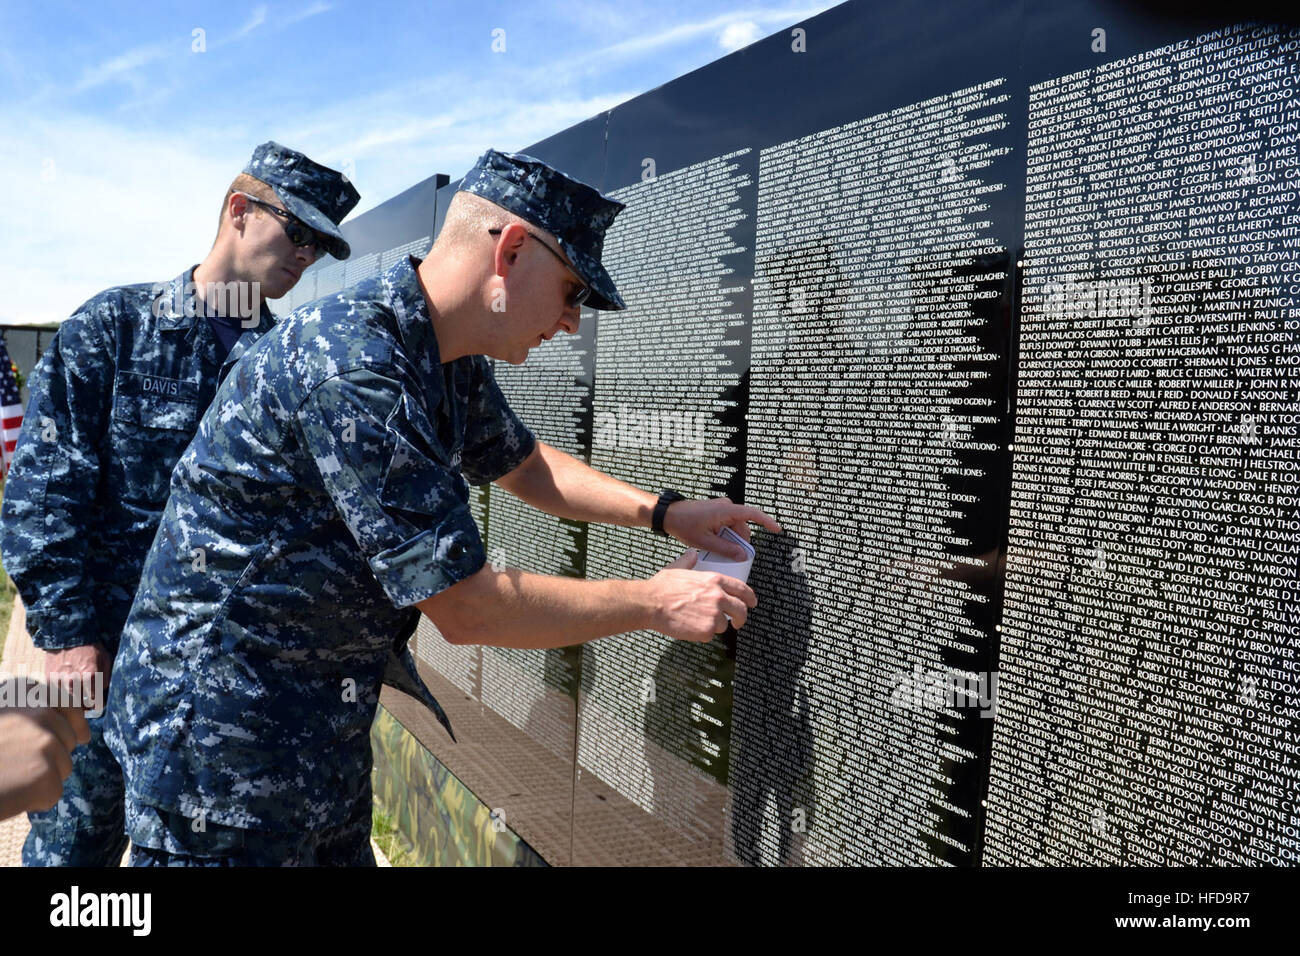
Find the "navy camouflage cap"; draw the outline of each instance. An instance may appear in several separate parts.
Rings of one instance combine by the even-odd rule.
[[[338,228],[342,220],[359,202],[361,196],[344,174],[316,163],[304,154],[269,140],[256,148],[244,172],[271,186],[288,211],[308,226],[331,241],[327,251],[337,259],[344,260],[350,256],[350,248]]]
[[[595,309],[612,311],[627,308],[600,260],[605,231],[625,205],[604,196],[594,188],[571,178],[542,161],[524,154],[500,152],[489,148],[462,180],[459,189],[484,198],[551,233],[557,240],[579,274],[592,290],[586,304]]]

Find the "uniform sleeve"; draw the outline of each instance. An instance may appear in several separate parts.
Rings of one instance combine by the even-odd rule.
[[[93,309],[84,309],[65,321],[32,377],[30,397],[11,469],[5,484],[0,534],[4,568],[15,583],[26,608],[28,628],[35,646],[48,651],[87,645],[100,640],[87,561],[87,534],[101,468],[100,451],[110,415],[114,374],[114,352]]]
[[[536,444],[535,437],[510,407],[498,385],[491,367],[485,358],[475,357],[475,375],[471,392],[462,466],[463,473],[470,484],[479,485],[491,482],[511,472],[531,454]]]
[[[469,510],[467,489],[409,394],[397,380],[363,369],[338,375],[315,387],[297,413],[304,451],[312,457],[325,488],[381,586],[396,607],[409,606],[434,595],[480,570],[486,560],[478,529]]]

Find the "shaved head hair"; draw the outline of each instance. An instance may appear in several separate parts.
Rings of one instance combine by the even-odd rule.
[[[546,230],[480,196],[460,190],[454,195],[448,207],[444,223],[432,248],[442,251],[451,252],[469,247],[471,243],[480,242],[489,229],[499,229],[515,223],[523,225],[527,230],[550,236]]]

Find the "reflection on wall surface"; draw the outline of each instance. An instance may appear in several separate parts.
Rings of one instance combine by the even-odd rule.
[[[1020,380],[1002,649],[1003,709],[995,728],[987,860],[1002,862],[1221,864],[1294,862],[1298,847],[1293,795],[1297,776],[1296,587],[1300,537],[1300,476],[1296,456],[1297,271],[1296,138],[1296,32],[1238,27],[1031,86]]]
[[[604,260],[630,307],[625,313],[584,313],[580,334],[546,342],[522,367],[496,363],[501,388],[541,439],[643,488],[740,499],[774,513],[785,533],[755,532],[757,608],[745,628],[699,646],[641,631],[550,653],[454,647],[422,624],[418,656],[568,789],[530,804],[528,773],[496,777],[475,745],[425,741],[526,839],[561,827],[572,849],[551,862],[804,864],[1231,863],[1295,861],[1297,827],[1297,564],[1300,554],[1297,375],[1300,30],[1168,19],[1149,10],[1071,2],[1050,5],[936,4],[920,24],[907,3],[846,3],[527,149],[628,204],[607,238]],[[538,514],[496,487],[471,497],[490,562],[542,573],[594,578],[650,576],[681,550],[645,530],[579,524]],[[391,234],[355,263],[318,270],[311,294],[323,294],[428,242],[428,230]],[[445,210],[455,183],[436,189],[436,210]]]

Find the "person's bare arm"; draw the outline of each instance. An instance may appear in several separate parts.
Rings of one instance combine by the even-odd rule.
[[[576,520],[634,527],[648,527],[657,496],[646,492],[594,469],[567,453],[538,441],[534,450],[518,467],[496,481],[498,485],[532,506],[555,516]]]
[[[649,527],[657,496],[600,472],[568,454],[538,441],[533,453],[513,471],[498,479],[497,484],[533,507],[562,518],[632,527]],[[664,530],[688,546],[729,554],[739,559],[745,556],[716,535],[723,525],[730,527],[748,541],[749,537],[748,522],[756,522],[774,532],[780,532],[780,526],[760,509],[735,504],[724,497],[702,501],[679,501],[670,506],[665,517]]]
[[[671,637],[704,643],[727,628],[727,614],[739,628],[758,601],[750,588],[738,580],[718,574],[689,571],[697,557],[689,552],[648,580],[615,580],[593,581],[537,575],[513,569],[496,572],[487,564],[479,572],[417,605],[450,643],[526,648],[554,648],[582,643],[596,638],[650,628]]]
[[[0,821],[17,813],[49,810],[59,801],[63,782],[72,771],[70,753],[79,745],[90,741],[90,730],[84,715],[75,708],[12,706],[0,706]],[[23,696],[31,699],[37,691],[36,683],[26,678],[10,678],[0,690],[0,700],[13,700]],[[40,696],[48,700],[48,690]],[[19,682],[26,686],[20,690]]]

